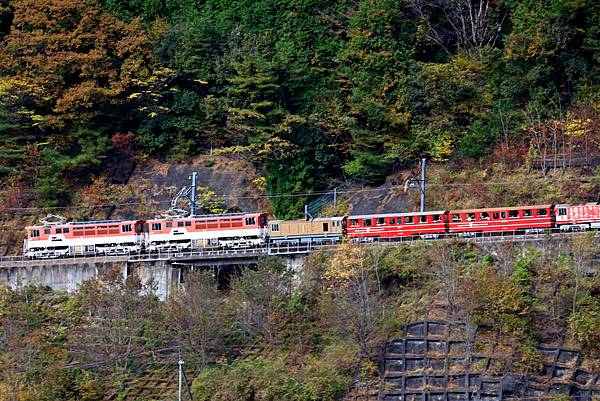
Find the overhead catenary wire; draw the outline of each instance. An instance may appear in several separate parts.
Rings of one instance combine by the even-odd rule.
[[[0,208],[0,213],[5,212],[32,211],[69,210],[97,208],[104,208],[126,206],[135,206],[149,203],[147,202],[122,202],[86,205],[57,206],[35,207],[12,207]],[[519,186],[537,181],[549,181],[560,180],[564,181],[564,177],[545,177],[537,180],[533,179],[509,181],[492,181],[465,183],[427,183],[428,187],[459,187],[482,186]],[[291,198],[326,195],[332,193],[332,190],[324,191],[289,193],[261,194],[251,195],[213,194],[216,199],[256,199]],[[387,191],[398,188],[404,188],[404,184],[395,184],[395,185],[367,188],[338,190],[336,194],[355,194],[382,191]],[[596,176],[580,176],[576,179],[580,181],[600,178]],[[171,200],[150,201],[155,204],[169,204]]]

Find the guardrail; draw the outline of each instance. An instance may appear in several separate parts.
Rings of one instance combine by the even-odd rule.
[[[271,246],[237,249],[217,249],[186,251],[176,251],[119,255],[68,256],[59,258],[33,259],[22,256],[16,256],[0,257],[0,268],[23,267],[38,265],[122,262],[178,261],[209,259],[228,259],[257,257],[263,255],[292,255],[307,254],[319,250],[333,250],[340,244],[312,244],[311,243],[289,246]],[[504,233],[497,235],[485,234],[471,237],[465,236],[457,236],[453,234],[441,234],[435,238],[414,238],[406,237],[390,239],[385,238],[364,242],[356,243],[362,246],[373,246],[377,245],[392,246],[402,243],[413,244],[429,242],[459,240],[468,242],[483,243],[503,242],[507,241],[514,242],[522,242],[564,238],[580,234],[582,232],[566,232],[555,229],[549,232],[524,234]],[[596,238],[600,234],[596,230]]]

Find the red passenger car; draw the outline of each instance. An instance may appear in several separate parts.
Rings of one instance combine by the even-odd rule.
[[[445,233],[447,224],[446,211],[431,211],[429,212],[399,213],[391,214],[356,215],[347,217],[346,224],[346,235],[350,238],[396,238],[418,236],[425,238],[435,238]]]
[[[537,205],[533,206],[507,207],[479,209],[453,210],[449,211],[448,218],[449,233],[467,233],[488,232],[493,233],[522,231],[529,232],[552,228],[553,226],[553,205]]]

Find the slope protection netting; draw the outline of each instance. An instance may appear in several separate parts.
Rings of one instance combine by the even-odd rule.
[[[380,367],[382,382],[379,399],[386,401],[460,401],[480,400],[493,401],[520,399],[524,401],[548,399],[564,394],[575,400],[591,400],[600,397],[600,376],[592,373],[587,367],[590,361],[583,360],[578,351],[558,346],[541,345],[537,347],[543,362],[541,371],[531,374],[519,361],[510,345],[501,344],[485,326],[470,326],[462,322],[423,321],[404,325],[405,337],[389,342],[385,347]]]

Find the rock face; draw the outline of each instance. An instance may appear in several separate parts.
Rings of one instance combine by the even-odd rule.
[[[254,166],[248,161],[231,157],[202,155],[183,162],[162,162],[155,160],[151,160],[138,166],[129,180],[129,184],[143,183],[140,190],[145,193],[146,198],[159,205],[161,210],[166,210],[169,206],[169,202],[183,186],[191,185],[191,178],[192,172],[197,172],[197,185],[215,193],[215,198],[222,200],[224,208],[231,211],[268,211],[269,209],[264,190],[256,185],[255,180],[260,178]],[[116,210],[115,216],[127,216],[129,211],[125,209]]]
[[[417,189],[406,191],[404,185],[409,173],[399,172],[395,174],[390,175],[382,185],[377,187],[363,187],[359,185],[353,185],[340,195],[340,199],[349,205],[351,214],[364,214],[381,213],[404,212],[418,211],[418,204],[419,190]]]

